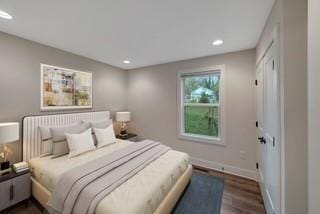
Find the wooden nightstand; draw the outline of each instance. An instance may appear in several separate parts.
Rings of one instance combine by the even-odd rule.
[[[138,135],[136,134],[128,133],[127,135],[123,137],[124,136],[116,135],[116,138],[124,140],[132,141],[133,142],[137,142],[142,140],[138,137]]]
[[[12,171],[7,174],[1,175],[0,176],[0,211],[3,210],[20,202],[29,199],[29,198],[31,194],[31,179],[30,181],[31,174],[29,170],[24,172],[18,173],[16,173]]]

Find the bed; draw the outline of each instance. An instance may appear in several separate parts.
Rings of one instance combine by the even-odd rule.
[[[157,159],[149,164],[118,187],[100,201],[95,209],[95,214],[110,213],[170,213],[190,180],[192,173],[189,157],[186,153],[171,150],[166,152]],[[108,155],[127,147],[136,143],[118,139],[116,143],[109,145],[70,159],[64,156],[52,160],[49,156],[39,158],[42,147],[38,129],[39,125],[54,125],[54,126],[66,124],[81,120],[92,120],[109,117],[109,111],[102,111],[100,112],[92,112],[35,116],[31,116],[23,118],[23,157],[24,161],[28,161],[32,171],[32,195],[41,205],[45,207],[61,175],[67,171],[86,163],[86,162],[95,160],[104,155]]]

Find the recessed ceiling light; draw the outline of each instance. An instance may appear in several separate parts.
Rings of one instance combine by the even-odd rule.
[[[0,18],[8,19],[12,19],[13,17],[11,15],[6,12],[0,10]]]
[[[214,46],[217,46],[223,44],[223,40],[215,40],[213,43]]]
[[[123,63],[128,64],[132,63],[128,60],[124,60]]]

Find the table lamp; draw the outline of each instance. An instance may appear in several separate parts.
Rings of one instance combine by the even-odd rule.
[[[120,136],[126,136],[127,134],[127,122],[129,122],[131,118],[131,113],[129,112],[116,112],[116,121],[121,123],[120,126]]]
[[[19,140],[19,123],[15,122],[11,122],[9,123],[0,123],[0,144],[5,144]],[[12,153],[12,151],[9,146],[5,145],[4,146],[3,152],[0,152],[0,161],[1,159],[3,160],[1,163],[1,168],[0,170],[6,170],[10,168],[10,164],[9,163],[8,158]]]

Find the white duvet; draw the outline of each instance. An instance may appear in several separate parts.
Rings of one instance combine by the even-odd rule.
[[[171,150],[149,165],[141,171],[112,192],[99,203],[96,209],[96,214],[132,214],[153,213],[157,208],[163,199],[175,183],[187,168],[189,164],[189,156],[185,153]],[[52,193],[55,185],[61,174],[70,169],[92,160],[96,159],[104,155],[115,151],[133,143],[128,141],[117,140],[117,143],[104,147],[95,150],[70,159],[66,156],[55,159],[51,159],[50,156],[41,158],[36,158],[29,161],[32,171],[32,176]]]

